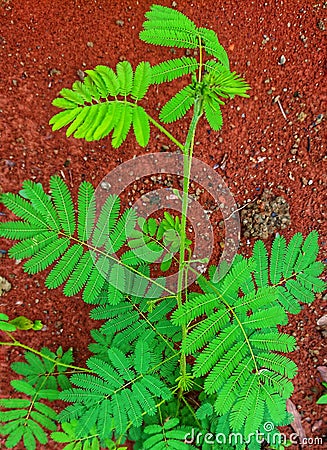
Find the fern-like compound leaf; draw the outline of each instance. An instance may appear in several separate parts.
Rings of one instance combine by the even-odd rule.
[[[219,102],[214,98],[209,97],[205,103],[204,104],[204,110],[206,118],[211,128],[216,131],[219,131],[223,124],[223,120]]]
[[[138,322],[139,316],[136,311],[128,311],[122,316],[113,317],[112,320],[109,320],[102,326],[101,331],[109,336],[113,336],[117,332],[122,331]],[[96,311],[92,311],[92,317],[97,318],[95,319],[108,318],[112,313],[112,306],[120,306],[121,302],[120,304],[112,304],[105,307],[100,307]]]
[[[88,77],[87,79],[90,84],[89,87],[91,87],[91,91],[93,86],[94,88],[94,92],[96,89],[97,93],[96,96],[96,100],[98,100],[98,98],[106,98],[108,94],[108,90],[105,82],[103,77],[98,71],[94,70],[86,70],[85,73],[87,73]]]
[[[78,116],[83,110],[82,108],[78,107],[77,108],[75,104],[72,104],[70,109],[65,109],[65,110],[58,113],[53,117],[49,123],[53,125],[52,128],[53,131],[59,130],[75,120]],[[67,107],[66,103],[62,103],[64,99],[59,99],[62,101],[60,102],[53,102],[54,106],[63,107],[63,108],[67,108]]]
[[[30,352],[26,352],[25,355],[26,362],[16,362],[11,365],[12,369],[17,373],[24,376],[29,384],[38,388],[42,387],[47,388],[56,389],[60,387],[62,382],[69,385],[68,379],[65,376],[65,381],[62,376],[54,377],[50,373],[54,371],[55,364],[51,363],[50,367],[45,362],[45,358],[41,358]],[[72,362],[71,350],[60,356],[61,360],[67,364]],[[53,360],[59,359],[57,354],[51,352],[44,347],[41,352],[46,356],[50,356]],[[61,375],[65,372],[65,368],[61,367],[59,371]]]
[[[150,10],[144,15],[149,21],[144,23],[145,27],[155,27],[159,24],[161,26],[166,26],[167,29],[177,27],[179,28],[180,22],[187,29],[193,30],[195,26],[192,21],[183,14],[175,9],[162,6],[158,5],[151,5]],[[168,26],[167,21],[171,22]]]
[[[65,232],[70,236],[74,235],[75,227],[75,216],[74,207],[71,195],[66,184],[64,182],[59,176],[53,176],[50,180],[50,185],[52,192],[52,196],[60,222],[61,226]]]
[[[305,270],[301,273],[297,275],[297,281],[299,281],[301,285],[306,287],[307,289],[311,290],[316,293],[322,292],[325,290],[326,286],[325,282],[321,279],[314,276],[309,273],[307,269],[303,269]]]
[[[117,116],[117,112],[119,107],[119,103],[117,101],[114,101],[106,103],[106,112],[107,110],[106,115],[105,117],[94,132],[93,136],[94,140],[98,140],[103,138],[109,134],[114,128],[116,124],[118,119]],[[69,128],[67,131],[68,132]]]
[[[219,389],[228,378],[234,370],[246,355],[248,350],[246,346],[245,342],[238,342],[234,344],[220,360],[218,363],[216,363],[210,373],[206,379],[205,384],[205,391],[210,394],[219,390]],[[210,367],[211,363],[209,360],[207,363]]]
[[[198,356],[194,368],[194,373],[200,376],[208,372],[215,364],[225,352],[235,344],[240,337],[240,331],[237,326],[233,324],[223,330],[217,337],[213,339],[205,349]]]
[[[256,348],[269,351],[273,350],[286,353],[291,352],[295,349],[296,342],[294,337],[286,334],[280,334],[277,330],[273,331],[262,330],[260,331],[254,331],[249,338],[251,345]]]
[[[185,442],[186,436],[191,435],[191,427],[179,426],[179,419],[175,418],[169,418],[162,426],[158,425],[148,425],[144,430],[145,433],[151,437],[147,438],[143,444],[143,448],[146,450],[158,450],[171,449],[182,450],[195,449],[196,447]]]
[[[283,399],[288,398],[292,395],[294,388],[291,382],[284,377],[279,374],[269,370],[265,370],[260,372],[259,376],[261,383],[270,386],[274,389],[274,392],[279,394]]]
[[[84,129],[86,129],[86,130],[94,123],[90,121],[89,113],[91,113],[91,108],[90,106],[86,106],[83,108],[76,108],[77,113],[73,120],[70,121],[71,123],[69,127],[67,128],[66,135],[68,137],[72,135],[76,132],[76,135]],[[58,114],[62,113],[58,113],[57,115],[53,116],[51,120],[50,119],[49,124],[55,124],[52,126],[57,126],[57,121]],[[61,128],[65,125],[63,125],[59,127]]]
[[[85,411],[85,414],[79,419],[76,431],[77,433],[77,437],[80,438],[91,433],[92,428],[96,429],[95,426],[94,426],[97,420],[99,412],[99,408],[96,405],[89,409],[90,410]]]
[[[218,304],[217,299],[217,295],[212,293],[212,294],[199,295],[189,299],[187,303],[185,303],[174,312],[172,316],[172,322],[177,325],[186,324],[191,321],[197,317],[208,313],[214,309]]]
[[[282,235],[278,235],[273,242],[271,253],[270,262],[270,279],[272,284],[277,284],[281,279],[283,266],[283,262],[286,250],[286,240]]]
[[[198,45],[198,39],[197,30],[195,24],[181,12],[159,5],[152,5],[150,11],[146,13],[146,20],[143,25],[144,29],[140,34],[140,39],[151,44],[171,47],[192,48],[196,48]]]
[[[113,133],[112,140],[112,144],[114,148],[118,148],[126,138],[132,123],[133,114],[133,110],[131,105],[127,103],[120,103],[118,106],[117,111],[116,124]]]
[[[219,97],[228,98],[232,98],[237,95],[244,97],[249,97],[246,91],[250,88],[248,84],[235,72],[231,72],[227,69],[221,64],[213,60],[205,61],[205,69],[207,73],[206,77],[208,81],[212,91],[214,93]]]
[[[132,259],[131,263],[135,268],[142,263],[142,259],[126,255],[126,260],[120,268],[119,274],[112,273],[110,279],[110,273],[117,259],[115,253],[125,245],[130,234],[133,234],[136,221],[136,214],[134,210],[128,208],[119,218],[120,202],[118,196],[109,196],[100,210],[96,221],[96,206],[93,187],[89,183],[83,182],[79,188],[77,215],[75,220],[75,210],[70,193],[66,185],[58,176],[53,176],[50,181],[52,191],[49,201],[43,197],[42,202],[37,199],[39,211],[38,216],[32,200],[27,200],[29,193],[30,186],[21,192],[26,198],[4,194],[3,198],[11,208],[25,218],[26,222],[17,222],[19,226],[15,227],[16,222],[12,222],[9,228],[13,230],[12,235],[16,237],[18,231],[26,230],[26,235],[30,236],[31,230],[35,230],[35,236],[23,238],[9,250],[9,256],[16,258],[31,258],[24,264],[24,269],[31,274],[45,269],[56,261],[46,280],[47,287],[51,289],[59,286],[66,282],[64,290],[66,295],[74,295],[84,288],[83,299],[89,303],[94,303],[107,281],[116,279],[115,285],[106,287],[111,303],[119,303],[123,297],[121,290],[124,286],[125,274],[129,273],[122,268]],[[59,228],[56,222],[52,223],[53,229],[41,219],[50,212],[57,213]],[[0,227],[0,231],[3,235],[8,236],[8,227]],[[76,243],[75,232],[77,227],[78,244]],[[38,194],[42,195],[37,185]],[[87,248],[93,248],[92,253]],[[27,218],[34,223],[27,222]],[[41,211],[42,206],[45,211]]]
[[[27,273],[34,274],[39,272],[43,270],[49,266],[62,256],[68,247],[70,243],[69,238],[61,238],[54,241],[49,244],[46,248],[42,248],[39,252],[30,258],[24,265],[24,269]]]
[[[122,246],[126,239],[134,229],[136,222],[137,216],[136,218],[136,213],[134,209],[126,209],[117,222],[114,230],[109,234],[109,238],[105,245],[107,251],[111,252],[115,252],[119,250]]]
[[[137,101],[144,97],[151,83],[152,79],[152,70],[150,64],[147,62],[141,61],[136,68],[134,76],[133,85],[131,92],[131,97]]]
[[[27,222],[12,221],[14,222],[4,222],[0,223],[0,230],[1,236],[6,237],[4,238],[16,240],[21,239],[26,240],[27,238],[31,238],[35,237],[39,234],[45,232],[48,228],[44,223],[43,228],[38,227]]]
[[[87,303],[94,303],[96,302],[109,274],[111,263],[109,259],[103,256],[99,256],[101,257],[96,261],[96,265],[92,269],[88,278],[88,280],[83,292],[83,300]]]
[[[138,373],[146,373],[149,369],[150,359],[150,355],[149,348],[147,343],[141,340],[139,340],[135,348],[135,368]]]
[[[216,394],[215,409],[218,414],[227,414],[230,410],[230,425],[233,432],[251,433],[260,428],[267,415],[269,421],[272,408],[277,407],[281,417],[285,417],[285,400],[291,393],[293,388],[290,379],[296,375],[296,365],[290,360],[273,352],[289,352],[295,349],[294,337],[278,333],[277,325],[285,325],[288,320],[286,312],[296,313],[301,309],[299,302],[312,302],[315,291],[320,291],[326,285],[318,277],[323,267],[315,262],[316,249],[309,255],[309,242],[315,247],[316,236],[307,238],[306,251],[303,251],[302,236],[298,235],[286,248],[286,241],[278,237],[272,247],[272,254],[270,258],[262,241],[256,243],[253,257],[247,260],[240,257],[236,258],[228,274],[217,282],[214,269],[209,269],[210,281],[203,277],[199,279],[199,284],[205,293],[190,296],[186,302],[173,313],[172,318],[173,323],[188,325],[191,330],[182,344],[182,348],[186,354],[195,354],[194,376],[199,377],[207,374],[204,385],[204,390],[208,395]],[[300,257],[302,272],[298,273],[294,269]],[[281,283],[281,276],[286,274],[293,278]],[[193,324],[191,322],[201,317],[201,322]],[[303,258],[304,254],[308,255],[308,265]],[[269,281],[275,282],[279,285],[270,286]]]
[[[309,275],[313,277],[319,277],[323,272],[325,267],[323,263],[320,261],[314,261],[310,266],[303,270],[303,274],[305,274]]]
[[[161,110],[160,115],[160,119],[165,123],[170,123],[180,118],[185,115],[187,111],[191,108],[194,102],[194,93],[190,86],[186,86],[186,87],[182,89],[173,97],[167,102]]]
[[[269,286],[268,287],[255,289],[248,294],[243,297],[239,297],[235,300],[234,307],[236,312],[244,317],[247,313],[256,311],[272,306],[275,302],[277,298],[276,290]]]
[[[119,82],[120,87],[120,91],[119,93],[124,96],[126,96],[130,94],[132,89],[133,83],[133,72],[131,64],[127,61],[122,61],[117,64],[116,69],[117,75]]]
[[[66,132],[67,136],[74,135],[75,138],[83,138],[87,141],[93,141],[103,138],[113,131],[112,142],[113,147],[119,147],[126,138],[134,117],[134,128],[137,140],[143,146],[148,144],[149,124],[145,111],[135,103],[144,97],[151,82],[151,68],[149,63],[143,61],[138,65],[134,76],[131,64],[127,60],[117,63],[116,69],[117,75],[111,68],[100,65],[93,70],[86,70],[87,76],[83,83],[79,82],[74,83],[71,90],[65,88],[60,91],[61,98],[55,99],[53,104],[64,110],[51,118],[50,123],[56,130],[70,124]],[[128,102],[126,97],[130,95],[134,103]],[[135,106],[138,112],[133,114]],[[143,125],[145,130],[140,129]]]
[[[64,294],[67,296],[71,296],[75,295],[83,288],[86,283],[91,272],[93,267],[93,257],[90,251],[86,251],[82,257],[74,268],[71,275],[68,280],[64,288]]]
[[[110,282],[108,285],[107,294],[107,302],[111,304],[112,305],[117,305],[123,300],[124,296],[123,294],[117,287],[110,283],[113,282],[117,283],[116,278],[116,277],[109,279]]]
[[[111,393],[113,393],[123,385],[123,380],[113,366],[107,362],[99,359],[95,357],[91,357],[87,362],[88,367],[94,371],[100,377],[105,381],[107,385],[111,387]]]
[[[40,213],[44,220],[48,223],[50,228],[56,231],[60,231],[60,225],[57,213],[50,198],[44,191],[41,185],[29,180],[23,181],[24,196],[29,199],[32,203],[35,209]]]
[[[75,403],[76,408],[66,408],[59,416],[59,420],[65,420],[69,417],[78,418],[78,432],[86,436],[94,425],[100,430],[100,425],[106,427],[106,436],[113,434],[117,437],[126,435],[129,422],[139,427],[142,423],[144,412],[151,415],[155,415],[156,407],[155,398],[169,399],[172,395],[158,376],[146,374],[147,369],[153,364],[149,358],[150,352],[140,340],[132,357],[126,356],[119,348],[112,347],[108,349],[106,360],[95,357],[91,357],[87,362],[88,367],[93,371],[94,375],[84,374],[74,374],[71,378],[72,383],[78,387],[63,391],[61,398]],[[106,418],[102,417],[101,411],[105,413]],[[103,435],[103,428],[100,434]]]
[[[113,306],[119,303],[123,296],[121,292],[125,291],[126,285],[126,279],[129,275],[125,268],[119,264],[114,264],[110,272],[109,279],[109,293],[108,300]]]
[[[112,415],[112,406],[110,400],[104,400],[99,407],[99,413],[98,418],[97,429],[99,430],[100,438],[104,439],[108,439],[108,436],[111,436],[114,425]]]
[[[249,415],[248,413],[245,418],[244,431],[245,436],[251,435],[251,433],[255,433],[260,427],[260,426],[263,421],[265,409],[265,403],[262,397],[262,390],[259,385],[255,393],[256,394],[251,393],[251,399]],[[236,429],[236,427],[233,428]]]
[[[92,77],[92,71],[90,71],[89,76],[87,76],[84,80],[84,84],[87,89],[91,95],[92,96],[92,100],[97,102],[100,100],[101,96],[101,92],[97,85],[94,81],[93,79],[96,78],[96,73],[95,76]]]
[[[118,371],[122,377],[128,381],[132,380],[134,376],[134,375],[130,368],[132,365],[132,361],[124,355],[122,351],[121,351],[117,348],[112,348],[108,350],[108,355],[113,365]]]
[[[196,59],[192,57],[182,57],[171,60],[167,60],[157,65],[151,67],[152,83],[158,84],[173,80],[182,76],[188,74],[192,73],[196,71],[198,67],[198,63]]]
[[[69,387],[69,383],[64,374],[66,367],[57,365],[55,362],[60,360],[68,365],[72,360],[70,351],[64,354],[60,348],[54,353],[44,347],[41,351],[42,358],[31,352],[26,352],[25,355],[26,362],[17,362],[12,364],[12,369],[16,372],[24,377],[22,380],[13,380],[11,383],[15,390],[29,398],[23,399],[18,399],[14,398],[6,399],[0,399],[0,406],[4,409],[0,413],[0,420],[2,424],[0,431],[1,434],[7,436],[6,443],[7,448],[15,447],[21,440],[27,450],[32,450],[36,448],[36,443],[46,445],[48,441],[47,436],[44,429],[52,431],[56,430],[57,426],[55,421],[57,417],[57,413],[50,407],[39,401],[39,399],[44,398],[51,400],[58,398],[58,389],[61,385],[59,381],[59,376],[65,377]],[[45,357],[51,357],[53,361],[51,362]],[[59,375],[55,376],[54,372],[59,372]]]
[[[35,237],[24,239],[19,242],[10,248],[9,252],[9,256],[16,259],[22,259],[31,257],[52,243],[57,240],[57,233],[49,231],[40,234],[36,233]]]
[[[296,272],[300,272],[310,266],[316,259],[319,251],[318,238],[318,231],[312,231],[307,237],[304,242],[302,246],[301,251],[297,259],[294,269]]]
[[[233,374],[225,383],[216,399],[214,406],[216,413],[220,415],[224,415],[230,411],[237,398],[239,391],[239,386],[242,386],[248,379],[252,370],[254,369],[254,362],[250,355],[245,360],[241,362],[235,370]]]
[[[257,355],[257,360],[261,367],[265,367],[280,374],[285,377],[290,379],[294,378],[297,372],[297,367],[295,363],[291,360],[282,355],[262,352]]]
[[[257,241],[254,246],[253,251],[253,255],[255,262],[256,266],[255,275],[255,280],[258,287],[260,288],[264,287],[268,285],[268,254],[265,246],[262,241]]]
[[[283,267],[283,275],[285,279],[289,278],[293,275],[296,261],[300,253],[301,245],[302,245],[303,237],[301,233],[296,233],[292,238],[287,247],[287,249],[285,255]]]
[[[278,324],[285,325],[288,321],[287,315],[283,308],[279,304],[266,309],[261,309],[248,317],[243,321],[243,325],[251,329],[262,328],[268,328],[273,327]]]
[[[75,92],[76,92],[83,98],[84,102],[91,103],[92,101],[92,96],[91,94],[84,84],[80,81],[75,81],[72,86],[72,90]]]
[[[93,141],[95,140],[94,136],[96,132],[103,123],[105,121],[111,121],[109,102],[105,102],[97,105],[89,107],[90,110],[87,119],[84,123],[74,134],[74,138],[83,138],[87,141]]]
[[[295,297],[295,299],[299,299],[303,302],[305,303],[309,303],[313,302],[315,297],[313,291],[308,289],[296,280],[291,279],[286,282],[286,287],[289,293]]]
[[[83,433],[80,428],[77,420],[73,420],[69,423],[66,422],[61,424],[63,431],[61,432],[55,432],[51,433],[51,437],[53,441],[63,444],[68,444],[62,450],[100,450],[100,441],[97,435],[96,427],[92,427],[89,433]],[[109,444],[109,439],[106,439],[106,444]]]
[[[69,277],[80,260],[83,254],[83,246],[75,244],[65,252],[60,260],[54,267],[49,274],[46,279],[45,283],[48,289],[52,289],[56,288],[62,284]]]
[[[79,187],[78,200],[78,238],[82,241],[87,241],[90,237],[90,235],[94,225],[96,208],[94,193],[94,188],[90,183],[83,181]]]
[[[198,31],[202,41],[204,45],[205,50],[208,54],[213,56],[218,59],[218,60],[225,68],[229,70],[229,62],[227,53],[223,47],[219,42],[216,33],[212,30],[204,28],[199,28]]]
[[[46,221],[42,218],[38,212],[31,203],[26,200],[20,196],[10,193],[4,193],[6,194],[1,194],[0,198],[2,203],[17,216],[23,219],[32,225],[37,227],[42,230],[48,229],[48,225]]]
[[[193,354],[207,343],[211,341],[218,332],[230,319],[228,311],[224,309],[220,309],[212,314],[206,319],[202,321],[196,326],[195,330],[188,335],[186,339],[183,343],[183,349],[186,354]]]
[[[132,120],[134,133],[137,141],[140,146],[144,147],[148,144],[150,136],[150,129],[149,120],[148,116],[143,108],[137,105],[133,108],[132,115],[133,113]]]
[[[247,381],[242,387],[239,399],[235,404],[230,416],[230,422],[232,429],[233,429],[239,432],[242,428],[247,417],[250,415],[253,404],[258,397],[259,391],[260,390],[259,381],[256,377],[250,377]]]
[[[152,395],[148,390],[145,382],[141,382],[139,383],[134,383],[132,387],[132,391],[134,396],[137,398],[140,405],[143,410],[144,411],[145,411],[151,416],[155,415],[156,409],[156,405]]]
[[[104,82],[106,86],[105,95],[104,97],[110,96],[115,97],[119,94],[120,84],[118,77],[111,68],[102,65],[98,65],[95,69],[95,72],[100,75]]]
[[[83,105],[84,103],[83,95],[82,97],[78,92],[65,88],[64,87],[61,91],[61,93],[62,97],[77,105]]]
[[[92,243],[95,247],[100,248],[105,244],[108,239],[108,234],[113,230],[116,225],[117,220],[119,215],[120,205],[120,200],[118,196],[113,195],[109,195],[106,199],[104,204],[101,209],[100,214],[93,232],[91,240]]]
[[[301,306],[297,298],[296,298],[287,290],[286,290],[284,286],[277,286],[277,298],[279,303],[284,307],[285,311],[287,311],[292,314],[298,314],[301,310]]]
[[[196,33],[190,32],[182,29],[182,30],[174,29],[176,30],[170,30],[168,35],[166,30],[158,28],[159,29],[151,29],[145,30],[140,33],[140,38],[145,41],[155,45],[159,45],[163,46],[185,48],[195,48],[198,46],[198,42]]]

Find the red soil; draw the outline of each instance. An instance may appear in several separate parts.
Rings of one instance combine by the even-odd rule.
[[[307,235],[313,228],[320,232],[321,259],[327,258],[326,213],[326,130],[324,126],[326,111],[326,81],[327,63],[325,49],[327,3],[291,0],[262,2],[237,0],[227,2],[182,0],[173,3],[200,26],[213,27],[229,54],[232,69],[243,75],[252,87],[250,99],[235,99],[223,107],[224,125],[220,133],[207,133],[208,126],[204,121],[196,137],[195,156],[212,166],[226,158],[225,170],[217,169],[230,188],[238,204],[255,197],[266,188],[285,198],[290,205],[292,224],[283,234],[289,239],[297,230]],[[58,110],[50,104],[62,87],[70,87],[77,77],[76,71],[104,64],[114,67],[119,60],[128,59],[134,68],[141,59],[156,63],[171,57],[170,50],[146,45],[137,38],[151,1],[127,1],[90,0],[86,2],[34,0],[26,1],[0,0],[0,54],[1,58],[0,87],[0,183],[3,191],[18,192],[24,179],[32,179],[48,187],[49,176],[57,173],[66,179],[75,194],[79,183],[84,179],[97,185],[104,175],[120,163],[144,152],[136,143],[131,133],[121,149],[112,150],[110,138],[91,143],[65,137],[64,131],[53,132],[47,122]],[[21,334],[21,340],[37,349],[45,345],[54,350],[61,344],[65,350],[72,345],[77,364],[82,364],[88,356],[89,330],[94,325],[88,317],[90,307],[82,302],[80,297],[64,298],[61,288],[50,292],[44,286],[45,273],[32,277],[22,272],[22,263],[16,263],[6,256],[0,259],[0,274],[12,282],[12,290],[1,298],[1,310],[11,316],[22,315],[41,320],[46,326],[42,332]],[[316,320],[323,315],[325,303],[320,295],[312,306],[305,306],[300,315],[291,317],[285,331],[296,335],[299,349],[291,355],[299,368],[292,400],[298,409],[308,438],[326,434],[327,416],[316,402],[322,391],[317,366],[326,365],[327,359],[322,335],[316,328]],[[1,396],[11,395],[8,365],[22,354],[19,350],[1,348]],[[164,86],[149,91],[147,111],[157,118],[157,109],[178,87]],[[149,150],[155,152],[165,145],[175,152],[174,146],[152,128]],[[182,141],[185,136],[186,124],[181,121],[168,128]],[[273,100],[277,95],[288,119]],[[241,251],[250,252],[253,242],[248,247],[244,239]],[[0,248],[8,249],[11,243],[1,239]],[[172,7],[172,1],[164,0],[160,4]],[[278,64],[282,54],[286,59],[285,64]],[[46,448],[59,448],[58,444],[48,444]]]

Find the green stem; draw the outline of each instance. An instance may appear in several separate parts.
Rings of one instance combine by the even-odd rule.
[[[52,370],[51,372],[47,373],[42,382],[40,386],[38,386],[37,390],[34,395],[32,399],[31,398],[31,403],[26,416],[25,419],[24,426],[26,426],[29,419],[32,411],[34,407],[36,400],[37,402],[39,392],[41,391],[43,386],[45,385],[49,378],[50,374],[54,374]],[[54,364],[52,369],[54,370],[55,366],[55,364]]]
[[[189,404],[183,396],[182,399],[186,406],[188,408],[192,415],[197,425],[200,430],[202,429],[202,427],[198,419],[195,414],[194,410]]]
[[[184,157],[183,174],[183,187],[182,210],[181,224],[180,245],[179,267],[177,293],[177,303],[178,307],[181,307],[183,302],[183,291],[187,284],[187,279],[185,279],[185,270],[187,272],[185,257],[186,228],[187,222],[188,200],[188,196],[192,163],[192,159],[194,144],[195,133],[198,122],[202,114],[203,108],[203,97],[200,95],[195,98],[193,115],[192,119],[186,140],[183,153]],[[180,373],[182,382],[180,386],[179,397],[181,400],[183,393],[183,380],[186,380],[186,355],[182,350],[180,360]],[[187,329],[186,325],[182,325],[182,342],[187,338]],[[184,283],[184,278],[185,280],[185,286]]]
[[[202,75],[203,57],[203,51],[201,39],[199,36],[199,61],[198,78],[198,82],[200,83],[202,79]]]
[[[70,368],[75,370],[82,371],[90,373],[93,373],[93,371],[88,369],[76,366],[63,363],[46,355],[45,355],[38,351],[32,348],[27,346],[16,340],[11,336],[14,339],[13,342],[0,342],[0,346],[14,346],[22,348],[35,354],[41,357],[50,361],[59,366]]]
[[[178,147],[184,152],[184,145],[182,144],[172,135],[162,126],[157,122],[149,115],[148,114],[148,118],[151,123],[155,126],[165,135]]]

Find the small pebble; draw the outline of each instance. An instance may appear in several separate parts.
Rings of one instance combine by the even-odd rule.
[[[280,65],[284,65],[286,61],[286,59],[284,55],[281,55],[281,58],[280,56],[278,64]]]
[[[111,184],[109,182],[103,181],[103,183],[102,181],[100,185],[101,187],[101,188],[107,191],[109,191],[111,188]]]
[[[61,73],[61,71],[55,68],[53,68],[48,71],[48,72],[51,77],[55,75],[60,75]]]
[[[85,78],[85,72],[80,69],[79,68],[76,72],[77,75],[81,82],[83,82]]]
[[[4,278],[5,277],[0,276],[0,296],[4,293],[10,291],[12,286],[10,282]]]
[[[317,26],[319,30],[323,31],[327,28],[325,28],[325,25],[323,21],[323,19],[322,21],[321,19],[317,21]]]

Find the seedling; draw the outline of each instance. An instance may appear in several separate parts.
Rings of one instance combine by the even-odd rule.
[[[72,351],[31,350],[13,337],[14,330],[9,327],[4,345],[17,345],[27,349],[24,362],[14,363],[11,368],[24,378],[10,382],[20,397],[0,400],[6,410],[0,414],[3,425],[0,433],[7,435],[6,448],[13,448],[21,439],[28,450],[36,448],[36,441],[46,444],[48,438],[44,430],[49,430],[54,441],[65,444],[65,450],[111,448],[135,441],[134,449],[261,449],[257,434],[272,445],[279,432],[277,427],[292,422],[285,405],[293,390],[291,380],[296,374],[296,365],[282,353],[294,351],[295,337],[279,332],[278,325],[288,324],[287,313],[296,314],[301,310],[300,302],[310,303],[326,287],[319,277],[324,265],[316,260],[318,249],[318,234],[313,230],[305,240],[299,232],[287,243],[283,236],[276,237],[269,255],[262,240],[255,243],[252,257],[235,256],[230,267],[211,267],[202,275],[194,266],[193,243],[188,231],[188,214],[193,207],[189,196],[195,134],[203,120],[216,132],[223,124],[221,109],[225,100],[238,95],[247,98],[248,84],[230,68],[227,55],[213,30],[197,27],[193,21],[174,9],[152,5],[139,37],[148,44],[188,49],[196,55],[170,59],[153,66],[143,60],[134,70],[128,61],[119,62],[115,69],[102,65],[87,71],[84,82],[76,81],[70,89],[63,89],[53,104],[63,110],[50,120],[54,130],[68,126],[66,134],[89,141],[101,139],[111,134],[112,148],[118,148],[123,144],[132,126],[138,145],[148,146],[151,124],[164,134],[180,154],[182,162],[183,191],[174,196],[181,200],[181,215],[165,211],[162,218],[144,218],[133,208],[125,208],[117,194],[110,193],[99,206],[97,192],[89,182],[81,182],[76,203],[65,183],[57,174],[50,178],[50,196],[39,183],[25,181],[20,195],[6,193],[1,195],[1,202],[21,220],[0,223],[0,236],[20,241],[9,250],[9,257],[26,260],[24,270],[32,275],[51,267],[44,284],[50,289],[63,287],[64,297],[81,295],[83,300],[93,306],[90,318],[106,322],[90,331],[94,341],[89,347],[93,355],[88,359],[86,368],[73,365]],[[172,81],[183,76],[187,84],[164,105],[159,114],[160,123],[147,113],[145,96],[151,96],[151,86]],[[180,142],[165,125],[185,117],[190,110],[192,114],[185,142]],[[69,404],[58,415],[43,400],[51,401],[59,398]],[[169,283],[169,271],[178,266],[175,289]],[[157,265],[162,272],[154,279],[152,268]],[[188,283],[191,275],[197,280],[197,285]],[[235,443],[235,432],[242,438]],[[63,430],[57,432],[57,421]]]

